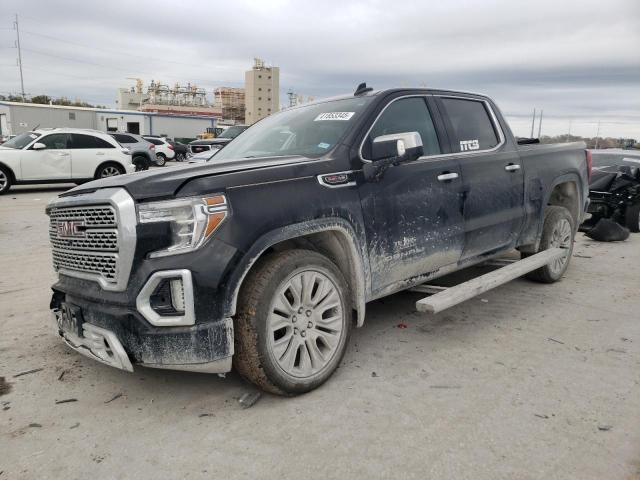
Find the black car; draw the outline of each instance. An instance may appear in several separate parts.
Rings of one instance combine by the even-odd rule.
[[[132,372],[134,365],[222,374],[232,369],[269,392],[292,395],[312,390],[327,380],[342,362],[352,327],[364,325],[366,303],[519,249],[524,258],[552,248],[555,260],[538,265],[527,275],[538,282],[553,283],[562,278],[571,260],[574,234],[588,204],[589,165],[584,143],[518,145],[495,103],[487,96],[450,91],[406,88],[376,91],[361,85],[354,94],[293,107],[266,117],[216,154],[213,162],[94,181],[66,192],[48,205],[53,262],[58,274],[51,303],[61,337],[75,349],[109,365]]]
[[[175,161],[182,162],[186,160],[188,155],[188,146],[176,141],[169,141],[168,139],[168,143],[174,148],[175,154]]]
[[[217,149],[216,150],[221,149],[243,132],[249,127],[245,125],[237,125],[228,128],[218,135],[216,138],[210,139],[197,140],[190,142],[188,146],[190,155],[194,155],[205,151]]]

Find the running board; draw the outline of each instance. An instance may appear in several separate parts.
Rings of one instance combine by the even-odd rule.
[[[410,290],[425,293],[435,293],[432,295],[424,298],[416,302],[416,309],[421,312],[438,313],[460,303],[546,265],[566,255],[565,249],[559,248],[552,248],[523,259],[507,264],[498,269],[455,286],[447,288],[428,285],[420,285]]]

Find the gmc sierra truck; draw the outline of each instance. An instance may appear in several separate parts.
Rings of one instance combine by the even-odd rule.
[[[495,103],[484,95],[428,89],[393,89],[375,92],[362,83],[353,94],[287,109],[257,122],[203,165],[119,176],[87,183],[60,195],[47,206],[54,267],[58,274],[50,304],[60,336],[75,350],[113,367],[133,371],[133,365],[224,374],[232,369],[267,391],[288,395],[306,392],[319,386],[334,372],[344,355],[352,327],[364,325],[366,303],[518,249],[524,257],[560,247],[562,256],[528,274],[531,279],[551,283],[560,279],[569,265],[575,231],[587,210],[590,167],[583,143],[519,146]]]

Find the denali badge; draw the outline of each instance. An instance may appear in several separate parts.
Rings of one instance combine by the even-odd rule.
[[[479,140],[475,139],[473,140],[466,140],[460,141],[460,151],[464,151],[477,150],[479,149]]]
[[[62,238],[66,238],[85,237],[85,230],[80,228],[84,226],[84,221],[70,220],[65,220],[57,222],[57,233],[58,237]]]

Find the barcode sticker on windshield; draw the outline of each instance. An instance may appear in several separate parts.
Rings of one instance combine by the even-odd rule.
[[[325,112],[327,113],[322,113],[317,116],[313,121],[325,121],[332,120],[347,121],[351,119],[355,112]]]

